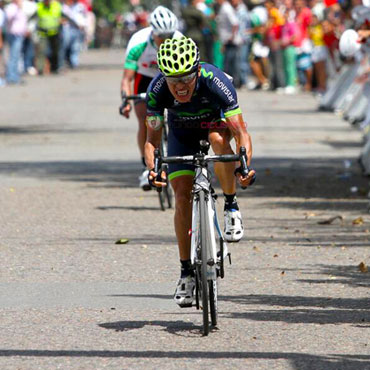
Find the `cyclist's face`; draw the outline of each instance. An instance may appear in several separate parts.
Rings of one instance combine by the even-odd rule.
[[[183,76],[184,78],[179,77],[178,79],[174,78],[170,78],[166,79],[167,84],[169,89],[171,93],[177,101],[181,103],[185,103],[190,101],[194,91],[196,84],[197,78],[196,78],[199,73],[199,69],[188,76]]]
[[[153,40],[157,47],[159,48],[160,46],[166,39],[171,38],[173,37],[173,33],[163,34],[154,34],[153,32]]]

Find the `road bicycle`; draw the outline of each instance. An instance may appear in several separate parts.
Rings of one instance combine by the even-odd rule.
[[[224,262],[227,257],[231,265],[231,254],[229,253],[227,244],[223,236],[218,220],[215,203],[217,196],[211,184],[211,173],[207,163],[212,162],[229,162],[240,161],[242,175],[247,177],[249,170],[247,163],[247,157],[245,148],[241,146],[239,154],[213,155],[208,155],[210,144],[203,139],[200,143],[200,151],[194,155],[166,157],[162,157],[159,148],[154,151],[155,161],[155,166],[154,170],[158,175],[157,180],[162,181],[160,177],[163,164],[176,163],[187,163],[195,166],[195,173],[192,190],[192,226],[189,232],[191,235],[191,261],[194,271],[196,284],[195,285],[195,305],[198,310],[201,308],[203,312],[203,333],[206,337],[210,330],[210,321],[213,327],[217,325],[218,315],[217,297],[218,285],[218,278],[224,278],[225,274]]]
[[[173,191],[170,185],[162,190],[159,187],[157,190],[159,200],[160,208],[163,212],[168,208],[172,208],[173,202]],[[162,130],[162,137],[161,141],[160,150],[162,156],[167,156],[168,140],[168,129],[167,122],[165,114],[165,121]],[[145,100],[146,96],[146,93],[142,93],[138,94],[130,95],[124,97],[119,108],[120,115],[123,108],[127,105],[130,100],[134,101]]]

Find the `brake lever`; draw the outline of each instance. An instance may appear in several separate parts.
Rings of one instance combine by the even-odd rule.
[[[246,148],[242,146],[241,148],[240,146],[239,157],[239,158],[241,166],[241,174],[243,177],[247,177],[249,173],[249,168],[247,164],[247,159]],[[246,186],[242,186],[242,189],[246,189],[247,188]]]
[[[128,105],[129,105],[128,99],[124,98],[123,97],[122,102],[119,108],[119,114],[122,115],[123,115],[122,110]]]

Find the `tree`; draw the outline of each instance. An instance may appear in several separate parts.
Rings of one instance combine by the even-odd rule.
[[[116,14],[119,13],[123,13],[123,12],[128,10],[130,6],[129,1],[127,0],[94,0],[93,3],[93,9],[97,17],[101,17],[105,18],[109,20]]]

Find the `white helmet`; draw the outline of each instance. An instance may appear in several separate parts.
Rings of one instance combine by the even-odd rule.
[[[351,29],[347,29],[349,30],[344,31],[340,38],[339,45],[339,49],[341,54],[346,57],[351,57],[355,55],[357,51],[359,51],[361,47],[361,43],[358,42],[358,38],[359,38],[358,34],[355,30]]]
[[[177,30],[178,26],[178,20],[175,14],[167,8],[162,6],[158,6],[150,15],[150,24],[155,34],[169,34],[173,33]]]

